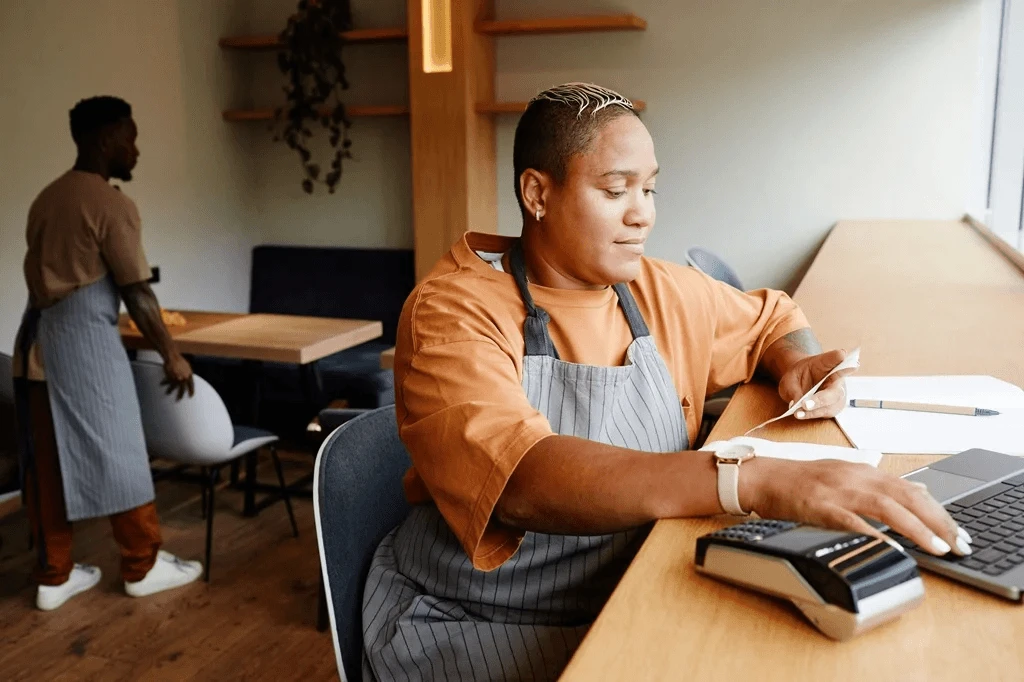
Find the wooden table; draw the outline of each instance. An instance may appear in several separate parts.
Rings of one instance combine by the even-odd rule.
[[[694,569],[695,538],[736,520],[720,517],[711,519],[659,521],[564,673],[563,680],[977,680],[1024,679],[1024,607],[925,572],[926,603],[894,622],[845,643],[832,642],[816,631],[791,605],[697,575]],[[863,375],[983,373],[1024,386],[1024,274],[965,222],[842,222],[833,229],[795,295],[825,347],[861,348]],[[764,385],[741,386],[710,438],[728,438],[785,409],[774,388]],[[771,439],[848,445],[834,421],[808,423],[785,420],[761,435]],[[880,466],[901,474],[938,458],[931,456],[887,456]]]
[[[394,369],[395,353],[395,347],[390,348],[381,353],[380,364],[382,369]]]
[[[305,365],[332,354],[380,337],[383,333],[382,322],[374,321],[264,314],[249,314],[182,311],[186,325],[167,327],[183,354],[214,356],[259,361],[271,361]],[[121,334],[126,347],[133,349],[153,348],[139,332],[129,327],[127,315],[121,315]]]

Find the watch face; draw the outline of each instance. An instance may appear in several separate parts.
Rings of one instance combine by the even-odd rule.
[[[734,462],[738,463],[754,457],[755,453],[753,447],[745,444],[732,444],[722,449],[714,451],[716,456],[720,461]]]

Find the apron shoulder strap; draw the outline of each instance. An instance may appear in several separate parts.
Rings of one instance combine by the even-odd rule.
[[[525,265],[520,239],[512,247],[509,260],[513,276],[527,310],[527,316],[524,324],[525,356],[549,356],[559,360],[559,355],[549,334],[548,327],[550,316],[546,311],[535,305],[528,287]]]
[[[629,288],[628,284],[624,283],[619,283],[612,286],[618,297],[619,303],[626,317],[634,339],[645,337],[650,335],[649,329]]]
[[[546,311],[536,305],[529,290],[527,279],[521,240],[517,240],[512,247],[509,259],[513,277],[527,310],[527,316],[524,326],[525,356],[538,355],[560,358],[547,329],[550,317]],[[613,288],[619,300],[619,304],[625,315],[634,339],[650,336],[649,329],[629,288],[626,283],[617,283]]]

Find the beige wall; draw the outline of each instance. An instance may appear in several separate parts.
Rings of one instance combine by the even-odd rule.
[[[303,175],[296,155],[281,143],[274,143],[264,124],[248,124],[257,136],[249,150],[257,189],[254,205],[265,240],[272,243],[366,247],[412,248],[410,150],[408,117],[354,119],[351,131],[353,159],[344,162],[342,180],[333,196],[320,185],[312,196],[304,194],[300,185]],[[353,45],[345,49],[344,58],[351,87],[345,101],[356,104],[408,104],[408,57],[405,43]],[[254,70],[251,101],[260,106],[280,105],[282,79],[272,52],[246,55]],[[360,28],[401,26],[405,24],[405,0],[352,0],[353,23]],[[260,33],[276,33],[284,27],[296,4],[296,0],[252,0],[253,28]],[[321,157],[327,165],[331,157],[326,150]]]
[[[81,98],[98,94],[119,94],[131,103],[140,129],[140,159],[134,181],[122,187],[137,203],[143,218],[145,247],[151,263],[161,266],[162,281],[154,288],[163,305],[243,311],[248,301],[249,248],[260,239],[250,202],[254,180],[248,161],[251,132],[222,123],[219,113],[225,104],[247,93],[249,68],[217,48],[219,35],[245,30],[246,0],[87,0],[0,1],[0,159],[0,347],[10,350],[26,296],[21,271],[26,213],[37,192],[74,162],[74,148],[68,132],[68,110]]]
[[[698,244],[714,249],[734,265],[749,286],[786,286],[835,221],[842,218],[954,217],[963,212],[977,183],[970,179],[978,116],[978,63],[982,0],[691,0],[501,0],[497,11],[504,17],[633,11],[650,21],[644,33],[498,38],[498,93],[504,99],[525,99],[544,87],[568,80],[594,80],[649,102],[644,118],[654,137],[661,165],[658,226],[649,243],[653,255],[680,261],[687,247]],[[66,126],[67,110],[78,98],[102,92],[121,94],[136,106],[142,154],[136,180],[125,188],[143,212],[148,255],[164,272],[157,292],[165,305],[244,310],[248,289],[249,247],[260,242],[392,247],[412,246],[407,119],[357,119],[352,130],[354,156],[335,195],[304,196],[299,186],[300,170],[292,155],[260,124],[225,124],[218,117],[222,108],[278,103],[280,81],[272,54],[222,52],[216,42],[224,34],[279,31],[296,0],[39,0],[0,3],[0,125],[3,130],[0,176],[0,347],[10,345],[25,296],[20,271],[25,212],[37,191],[71,164],[73,152]],[[407,102],[407,56],[402,43],[347,47],[352,104]],[[513,235],[519,228],[510,175],[514,115],[499,120],[499,228]],[[353,0],[357,27],[401,25],[406,1]]]
[[[644,33],[500,39],[497,55],[499,97],[525,99],[539,89],[567,80],[593,80],[649,102],[643,118],[653,135],[660,164],[657,225],[649,243],[649,254],[681,262],[689,245],[709,246],[734,266],[747,286],[786,286],[835,221],[846,218],[953,218],[964,213],[973,184],[969,181],[976,122],[976,109],[981,0],[696,0],[676,3],[659,0],[599,0],[586,4],[590,11],[632,11],[649,21]],[[516,119],[507,116],[499,127],[499,210],[501,232],[515,234],[520,228],[511,182],[511,150]],[[581,3],[573,0],[505,0],[498,4],[501,17],[559,15],[580,11]]]
[[[497,91],[503,99],[526,99],[542,88],[568,80],[593,80],[649,102],[644,118],[654,137],[661,164],[658,225],[649,245],[652,255],[680,261],[689,245],[704,245],[730,261],[749,286],[787,286],[836,220],[843,218],[949,218],[963,213],[980,183],[970,181],[979,117],[978,59],[983,0],[687,0],[503,0],[495,4],[500,18],[631,11],[649,20],[647,32],[498,38]],[[255,144],[259,222],[268,241],[369,246],[411,246],[408,126],[403,119],[358,119],[352,131],[357,159],[349,165],[336,196],[305,197],[298,186],[299,171],[286,150],[265,140]],[[351,46],[346,53],[352,84],[350,103],[406,103],[405,51],[401,45]],[[511,182],[511,151],[516,116],[504,116],[498,121],[499,230],[514,235],[520,228]],[[355,21],[360,28],[404,23],[404,1],[384,3],[354,0]],[[271,55],[249,57],[255,65],[253,101],[274,103],[279,83]],[[283,25],[294,0],[259,0],[253,21],[272,31]]]

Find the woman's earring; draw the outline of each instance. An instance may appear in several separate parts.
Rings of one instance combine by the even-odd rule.
[[[538,208],[535,214],[536,220],[539,222],[541,219],[541,214],[539,209]]]

